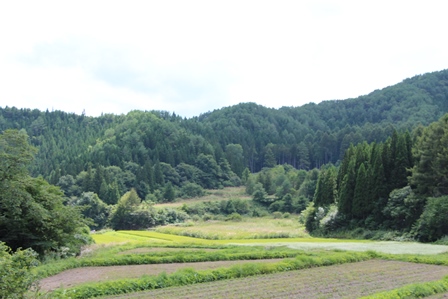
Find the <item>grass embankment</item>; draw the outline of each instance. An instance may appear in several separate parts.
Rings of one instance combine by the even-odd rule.
[[[99,282],[124,279],[139,278],[145,275],[158,275],[162,273],[170,274],[184,268],[193,268],[196,270],[207,270],[240,265],[248,261],[236,260],[238,261],[219,261],[187,263],[175,263],[153,264],[118,266],[96,267],[86,267],[71,269],[50,277],[41,280],[40,283],[41,290],[46,291],[51,291],[61,287],[65,288],[74,287],[86,283],[94,281]],[[250,263],[275,263],[282,259],[263,259],[261,260],[251,260]]]
[[[49,263],[41,266],[36,269],[40,277],[46,277],[57,274],[65,270],[83,267],[114,266],[150,264],[179,263],[185,263],[215,261],[250,260],[269,259],[293,257],[298,254],[297,250],[284,247],[273,247],[267,249],[263,247],[246,247],[238,246],[208,245],[169,244],[161,245],[131,243],[126,245],[104,247],[81,258],[70,258]],[[118,254],[130,250],[140,248],[147,248],[149,247],[168,247],[174,250],[161,251],[154,251],[143,254]],[[194,250],[185,250],[185,248],[194,248]],[[216,249],[214,250],[204,250],[206,249]],[[181,250],[175,250],[177,248]]]

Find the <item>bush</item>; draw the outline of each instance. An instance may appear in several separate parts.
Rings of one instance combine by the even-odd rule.
[[[415,236],[419,241],[426,242],[433,242],[439,239],[448,234],[448,196],[441,196],[443,197],[432,198],[428,198],[427,203],[422,214],[414,228],[414,232]]]
[[[278,219],[283,218],[283,217],[282,213],[277,211],[277,212],[272,213],[272,215],[274,219]]]
[[[0,298],[25,298],[25,294],[31,289],[37,287],[37,276],[32,273],[30,270],[38,265],[37,254],[32,249],[23,250],[18,249],[15,253],[11,253],[10,248],[6,246],[4,242],[0,242]]]
[[[205,195],[204,189],[199,185],[195,183],[187,183],[181,187],[181,196],[184,198],[188,198],[201,197]]]
[[[236,213],[233,213],[227,216],[226,221],[230,221],[241,222],[243,220],[242,216],[238,213],[234,212]]]

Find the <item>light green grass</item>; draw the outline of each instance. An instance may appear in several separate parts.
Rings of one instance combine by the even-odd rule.
[[[150,240],[147,238],[136,235],[122,234],[124,233],[112,231],[107,231],[109,232],[99,233],[95,233],[91,235],[94,240],[96,244],[109,244],[118,243],[116,244],[123,243],[131,243],[150,242],[148,241],[156,242],[160,242],[160,240],[154,239],[155,240]]]
[[[193,226],[172,226],[172,225],[160,227],[156,229],[157,232],[187,236],[192,236],[201,238],[214,240],[229,239],[250,239],[273,238],[292,238],[309,237],[304,228],[295,218],[287,219],[259,218],[244,218],[241,222],[228,221],[217,221],[195,222]]]
[[[119,231],[117,232],[108,232],[101,235],[93,235],[95,241],[100,240],[99,244],[129,243],[154,244],[174,244],[178,245],[183,244],[212,245],[248,245],[255,246],[259,245],[266,246],[286,246],[293,249],[306,250],[320,249],[325,250],[369,251],[375,251],[383,253],[398,254],[416,254],[433,255],[448,252],[448,246],[444,245],[437,245],[412,242],[398,242],[384,241],[378,242],[366,240],[354,240],[336,239],[314,238],[310,237],[300,238],[253,239],[231,239],[211,240],[173,235],[150,231]]]

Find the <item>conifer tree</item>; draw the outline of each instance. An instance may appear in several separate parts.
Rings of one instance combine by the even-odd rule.
[[[319,177],[317,182],[316,189],[313,201],[314,201],[314,206],[319,207],[324,207],[329,205],[335,203],[336,174],[336,170],[334,166],[323,170],[319,173]]]
[[[351,219],[353,215],[352,214],[352,210],[354,191],[356,184],[355,159],[350,161],[350,162],[347,168],[347,172],[344,177],[342,181],[339,194],[338,207],[339,212],[343,214],[347,219]]]
[[[371,210],[371,203],[369,199],[368,180],[367,172],[364,163],[362,163],[359,168],[357,174],[353,196],[352,213],[353,217],[359,219],[365,219]]]

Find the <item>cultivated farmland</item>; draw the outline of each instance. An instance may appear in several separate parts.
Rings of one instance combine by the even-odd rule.
[[[371,260],[352,264],[338,265],[252,277],[188,286],[156,290],[128,295],[118,296],[109,298],[124,299],[151,298],[158,299],[181,298],[316,298],[357,298],[383,291],[391,290],[411,283],[438,280],[448,274],[448,267],[443,266],[423,265],[405,262]]]
[[[164,234],[152,231],[111,231],[93,235],[102,242],[85,251],[82,257],[69,259],[44,265],[38,268],[41,275],[48,278],[41,279],[41,289],[47,291],[61,287],[66,288],[54,291],[55,297],[62,298],[67,294],[73,298],[90,298],[102,296],[106,298],[281,298],[353,298],[406,287],[410,284],[432,282],[443,284],[442,278],[448,274],[448,255],[439,253],[448,251],[448,247],[414,243],[379,242],[309,238],[271,239],[229,239],[211,240]],[[393,248],[398,255],[381,252],[381,248]],[[377,252],[365,251],[374,248]],[[349,251],[339,250],[339,246]],[[436,290],[444,292],[443,287]],[[118,297],[110,296],[122,294]]]

